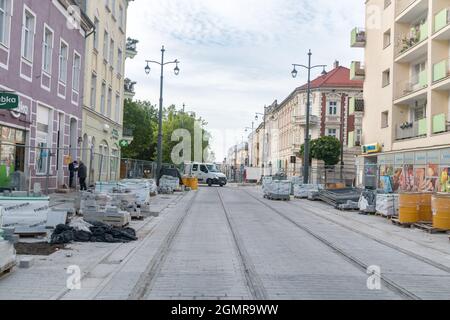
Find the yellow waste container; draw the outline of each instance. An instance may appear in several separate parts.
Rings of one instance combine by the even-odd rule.
[[[421,194],[419,193],[401,193],[399,196],[399,219],[400,223],[416,223],[420,221],[420,213],[419,215],[420,210]]]
[[[419,217],[421,222],[432,222],[433,218],[432,209],[432,193],[423,193],[421,196],[420,204],[419,209]]]
[[[192,190],[198,190],[199,185],[198,182],[198,178],[194,177],[190,178],[189,179],[189,185]]]
[[[433,222],[433,227],[439,229],[446,230],[450,230],[450,194],[442,194],[441,193],[433,195],[432,200]]]

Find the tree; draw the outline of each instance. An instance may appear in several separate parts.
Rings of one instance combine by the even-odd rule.
[[[316,141],[312,144],[311,153],[313,158],[315,159],[324,161],[326,166],[333,166],[339,163],[340,159],[341,151],[341,142],[337,138],[329,136],[325,136],[320,138],[315,140]]]
[[[149,101],[133,101],[126,99],[124,106],[124,120],[123,125],[125,129],[130,129],[133,133],[133,142],[127,147],[122,148],[122,157],[125,158],[141,160],[153,160],[153,156],[156,150],[157,126],[157,118],[158,112],[155,106],[153,106]]]
[[[186,113],[181,110],[177,110],[176,106],[172,105],[164,111],[163,128],[163,163],[172,163],[171,155],[173,148],[181,142],[179,141],[172,141],[172,135],[176,129],[183,129],[189,132],[191,139],[191,154],[189,158],[193,161],[195,159],[194,155],[195,149],[195,128],[196,124],[201,127],[202,137],[207,137],[202,143],[202,151],[209,148],[210,135],[204,128],[207,124],[202,118],[198,118],[195,113]]]
[[[341,151],[341,142],[337,138],[328,136],[323,137],[310,141],[310,163],[314,159],[324,161],[326,166],[333,166],[339,163],[340,159]],[[300,154],[304,157],[304,145],[301,146]]]

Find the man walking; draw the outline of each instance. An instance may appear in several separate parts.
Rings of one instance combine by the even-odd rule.
[[[87,190],[86,182],[87,174],[87,168],[82,161],[80,161],[78,169],[78,174],[80,185],[80,190],[83,191]]]
[[[69,188],[73,188],[73,182],[75,175],[75,173],[78,169],[78,162],[76,161],[74,161],[69,164],[69,171],[70,175],[69,184]]]

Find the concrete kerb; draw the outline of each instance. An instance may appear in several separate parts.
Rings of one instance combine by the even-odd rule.
[[[107,252],[98,259],[88,266],[88,268],[84,271],[82,275],[81,280],[85,279],[95,268],[98,264],[105,260],[110,256],[118,249],[124,245],[124,243],[119,243],[121,244],[116,244]],[[64,288],[59,292],[51,297],[49,300],[61,300],[64,296],[70,292],[70,289]],[[153,217],[149,217],[147,222],[143,224],[136,229],[137,232],[141,230],[157,219]],[[161,211],[161,213],[168,209],[172,202],[169,202]],[[156,225],[155,225],[143,240],[147,239],[151,235],[153,230]],[[182,193],[182,195],[176,198],[175,201],[179,200],[186,195]],[[131,253],[127,258],[133,255]],[[102,283],[100,286],[103,286],[103,281]],[[136,248],[134,248],[133,251],[134,252]],[[114,274],[117,274],[117,270]],[[122,268],[122,263],[120,265]],[[143,243],[146,241],[142,241]],[[108,280],[110,280],[109,278],[108,276]]]

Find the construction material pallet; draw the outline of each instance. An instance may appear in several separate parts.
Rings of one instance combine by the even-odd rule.
[[[393,224],[404,228],[411,228],[413,225],[413,223],[405,223],[399,222],[401,221],[397,218],[392,218],[391,221]]]
[[[13,261],[1,267],[0,268],[0,279],[5,276],[11,273],[13,269],[16,265],[15,261]]]
[[[264,196],[267,199],[277,201],[290,201],[290,195],[280,195],[268,194]]]
[[[421,222],[413,225],[413,227],[421,230],[431,234],[444,233],[448,233],[448,231],[443,229],[434,228],[432,225],[432,223],[426,222]]]

